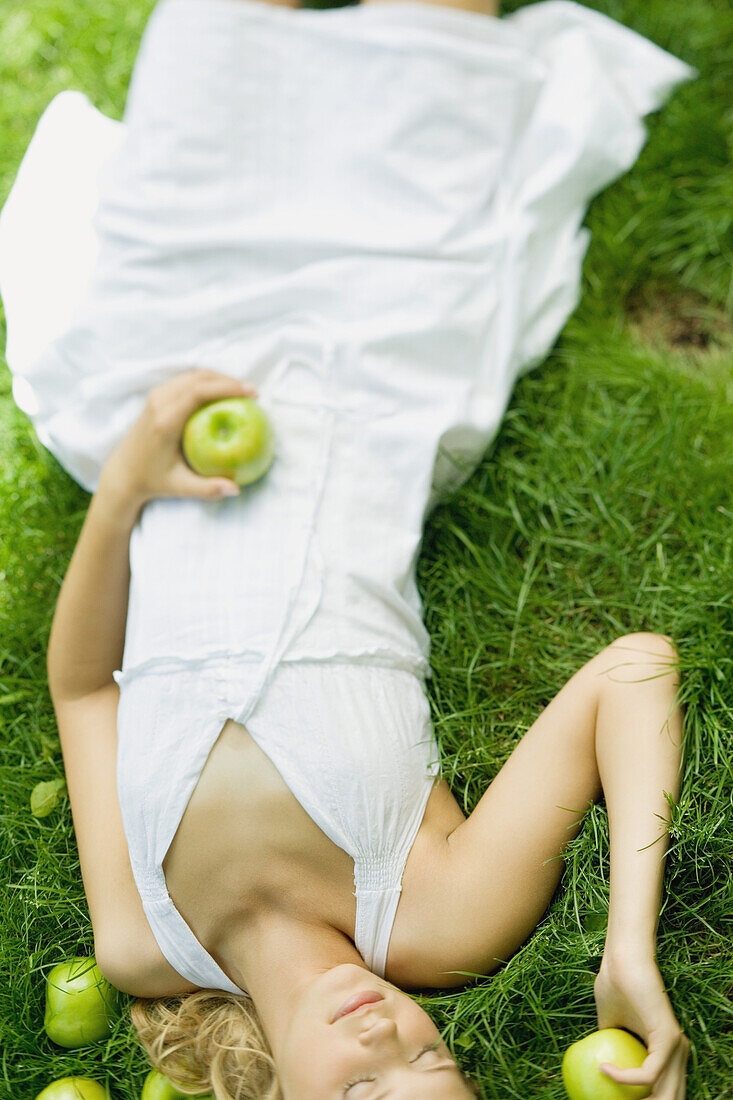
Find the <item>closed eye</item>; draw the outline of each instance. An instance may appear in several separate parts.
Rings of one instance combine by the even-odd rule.
[[[354,1079],[346,1084],[342,1093],[342,1097],[346,1097],[349,1090],[358,1084],[364,1082],[371,1082],[377,1079],[375,1077],[365,1076]],[[425,1046],[411,1062],[416,1062],[425,1054],[436,1049],[440,1045],[441,1041],[440,1039]]]

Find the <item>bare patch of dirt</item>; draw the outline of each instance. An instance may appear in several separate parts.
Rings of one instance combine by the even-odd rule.
[[[629,323],[641,341],[655,347],[696,357],[730,350],[733,346],[733,320],[721,309],[711,305],[703,295],[687,288],[665,289],[642,287],[631,292],[625,303]]]

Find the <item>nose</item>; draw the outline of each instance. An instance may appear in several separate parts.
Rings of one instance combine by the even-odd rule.
[[[397,1032],[397,1026],[395,1020],[388,1017],[381,1016],[371,1026],[361,1032],[359,1036],[360,1041],[368,1046],[381,1041],[388,1037],[394,1036]]]

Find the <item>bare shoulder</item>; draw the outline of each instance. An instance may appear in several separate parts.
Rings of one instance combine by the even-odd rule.
[[[599,794],[599,782],[592,744],[598,706],[598,680],[610,668],[623,673],[625,664],[638,661],[640,652],[658,665],[670,643],[645,635],[629,635],[603,650],[575,672],[524,733],[467,818],[446,835],[426,835],[405,878],[403,902],[398,908],[394,932],[394,951],[389,953],[390,981],[405,986],[444,988],[466,984],[468,974],[490,975],[526,941],[544,914],[562,877],[564,849],[580,827],[587,808]],[[638,679],[638,666],[630,671]]]
[[[418,835],[409,853],[402,880],[402,889],[389,943],[385,972],[387,980],[403,988],[449,988],[462,984],[462,979],[446,974],[439,969],[440,961],[436,956],[435,945],[443,931],[441,899],[451,884],[452,868],[448,836],[467,819],[455,799],[446,780],[442,779],[432,790]]]

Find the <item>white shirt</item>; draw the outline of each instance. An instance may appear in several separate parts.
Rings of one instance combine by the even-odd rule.
[[[8,318],[7,354],[16,402],[29,416],[41,440],[81,485],[93,492],[104,460],[138,416],[151,386],[192,366],[207,366],[255,383],[277,434],[277,458],[265,477],[226,502],[158,499],[146,505],[130,539],[131,583],[123,668],[113,674],[120,687],[118,789],[135,878],[160,948],[179,972],[197,984],[241,992],[198,942],[168,897],[160,864],[225,716],[244,722],[313,819],[355,859],[358,949],[382,976],[404,865],[436,773],[436,747],[423,690],[431,650],[414,573],[425,520],[435,503],[467,478],[495,436],[517,378],[544,358],[576,305],[590,231],[580,226],[590,199],[634,163],[648,135],[641,120],[697,71],[621,24],[569,0],[543,0],[500,18],[409,0],[319,11],[246,0],[160,0],[143,35],[122,123],[105,118],[77,91],[57,95],[41,119],[0,219],[0,287]],[[304,716],[321,714],[333,758],[326,768],[305,734],[285,722],[296,679]],[[338,737],[343,714],[368,714],[367,700],[383,683],[380,716],[400,715]],[[335,680],[328,719],[318,710],[329,667],[343,670]],[[390,756],[394,768],[369,769]]]

